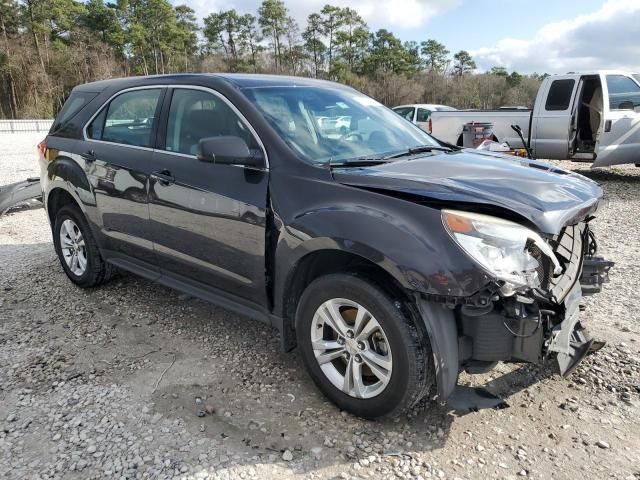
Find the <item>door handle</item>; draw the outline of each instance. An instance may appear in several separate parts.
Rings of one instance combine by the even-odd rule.
[[[91,162],[89,163],[95,162],[97,158],[94,150],[87,150],[89,151],[82,153],[80,156],[87,162]]]
[[[172,183],[174,183],[175,179],[172,175],[170,171],[166,170],[161,170],[163,171],[154,172],[150,175],[153,179],[157,180],[160,184],[164,185],[168,185]]]
[[[605,122],[605,126],[604,131],[606,132],[610,132],[612,127],[612,120],[606,120]]]

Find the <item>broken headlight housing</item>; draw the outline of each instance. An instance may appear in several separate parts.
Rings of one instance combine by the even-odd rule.
[[[509,295],[518,290],[529,288],[539,288],[541,284],[537,271],[539,264],[537,259],[531,253],[532,246],[536,246],[542,254],[550,258],[555,274],[560,273],[561,268],[556,257],[550,246],[536,232],[517,223],[500,218],[476,213],[450,210],[442,210],[442,218],[445,228],[463,250],[475,261],[487,271],[506,283],[501,290],[504,295]]]

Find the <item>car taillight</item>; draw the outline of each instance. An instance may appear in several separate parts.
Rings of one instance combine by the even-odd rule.
[[[433,119],[429,118],[428,125],[428,133],[432,134],[432,120]]]
[[[45,156],[46,150],[46,140],[42,140],[37,146],[38,150],[43,157]]]

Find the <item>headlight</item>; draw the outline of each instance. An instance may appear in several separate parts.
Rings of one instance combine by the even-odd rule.
[[[538,260],[531,255],[530,249],[534,244],[545,255],[549,257],[554,266],[554,273],[560,273],[561,268],[554,253],[548,244],[535,232],[517,223],[491,216],[467,212],[448,210],[442,210],[443,223],[446,229],[464,251],[473,259],[489,272],[505,282],[503,294],[511,294],[515,291],[524,287],[537,288],[541,284],[537,272],[539,265]]]

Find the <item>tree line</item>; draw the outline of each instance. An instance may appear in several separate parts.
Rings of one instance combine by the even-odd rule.
[[[117,0],[112,4],[101,0],[0,0],[0,118],[51,118],[61,107],[74,85],[111,77],[188,72],[247,72],[298,75],[334,80],[354,86],[390,106],[405,103],[441,103],[463,108],[492,108],[505,105],[531,105],[542,76],[517,74],[497,65],[488,73],[474,74],[477,65],[465,49],[452,54],[444,45],[434,39],[404,42],[387,29],[372,30],[353,8],[328,5],[309,15],[304,25],[299,25],[282,0],[264,0],[255,12],[239,12],[233,9],[211,13],[199,22],[193,9],[186,5],[173,5],[167,0]]]

